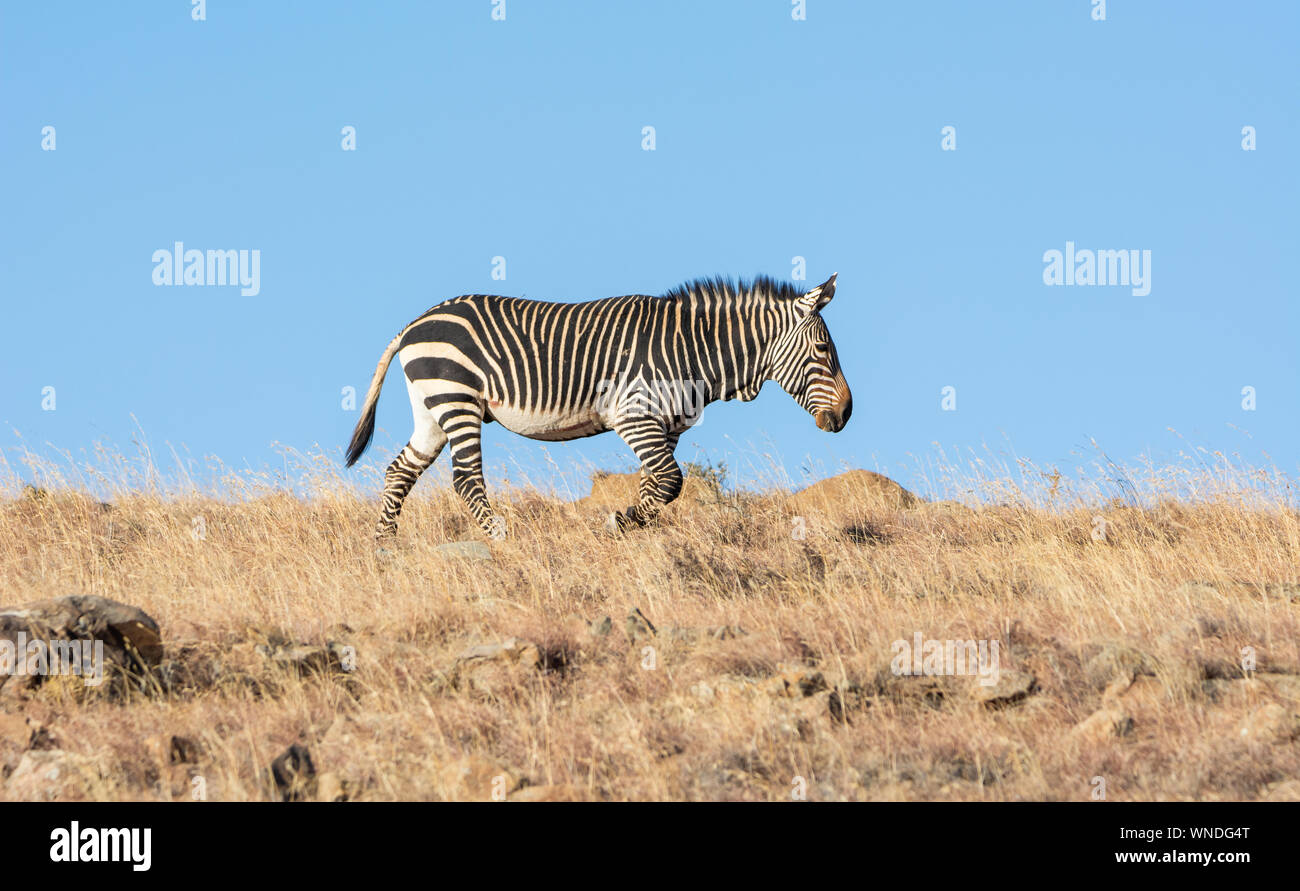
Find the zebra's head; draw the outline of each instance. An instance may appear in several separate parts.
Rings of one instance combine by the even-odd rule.
[[[835,292],[836,277],[834,273],[827,281],[789,302],[784,332],[773,346],[771,377],[805,409],[813,416],[819,429],[838,433],[847,424],[852,412],[851,392],[842,372],[833,340],[820,311],[829,303]]]

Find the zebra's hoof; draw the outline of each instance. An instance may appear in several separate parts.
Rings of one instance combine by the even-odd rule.
[[[609,514],[605,523],[605,528],[608,533],[616,536],[620,535],[631,525],[627,518],[619,511],[615,511]]]
[[[504,520],[497,516],[490,521],[485,531],[488,536],[491,540],[499,541],[507,539],[507,528]]]

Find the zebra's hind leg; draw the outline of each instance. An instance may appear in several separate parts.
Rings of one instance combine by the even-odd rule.
[[[452,476],[453,488],[472,513],[480,527],[489,538],[499,540],[506,538],[507,531],[504,519],[495,513],[486,496],[486,489],[482,469],[481,434],[482,416],[468,411],[458,411],[443,416],[439,421],[449,440],[452,453],[453,469]]]
[[[379,540],[396,535],[397,519],[405,499],[423,471],[433,464],[447,442],[447,436],[431,422],[420,427],[386,470],[381,513],[374,535]]]
[[[661,422],[655,419],[641,419],[618,426],[615,430],[633,450],[642,464],[637,503],[620,512],[614,512],[607,523],[611,531],[621,532],[633,526],[643,526],[655,518],[664,506],[677,498],[683,486],[683,475],[674,455],[679,434],[667,434]]]

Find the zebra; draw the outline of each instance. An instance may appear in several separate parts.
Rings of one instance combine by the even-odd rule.
[[[810,291],[766,277],[736,283],[720,278],[694,280],[659,296],[631,295],[570,304],[478,294],[457,297],[438,304],[400,330],[381,355],[346,453],[346,466],[353,467],[373,439],[377,401],[392,357],[400,356],[414,418],[414,433],[386,470],[376,539],[394,536],[403,502],[422,472],[450,445],[453,488],[489,539],[504,539],[507,527],[487,499],[482,469],[481,427],[494,421],[511,431],[536,440],[563,441],[614,431],[629,445],[641,465],[637,503],[610,515],[607,524],[614,533],[649,524],[681,491],[684,475],[673,454],[680,435],[697,420],[704,405],[719,400],[754,400],[766,381],[774,380],[828,432],[839,432],[849,422],[853,400],[822,312],[835,293],[836,274]]]

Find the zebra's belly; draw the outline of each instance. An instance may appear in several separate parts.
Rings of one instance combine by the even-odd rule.
[[[537,440],[560,441],[581,438],[603,432],[608,429],[600,417],[592,409],[538,411],[519,408],[508,404],[488,401],[486,408],[490,417],[512,432]]]

